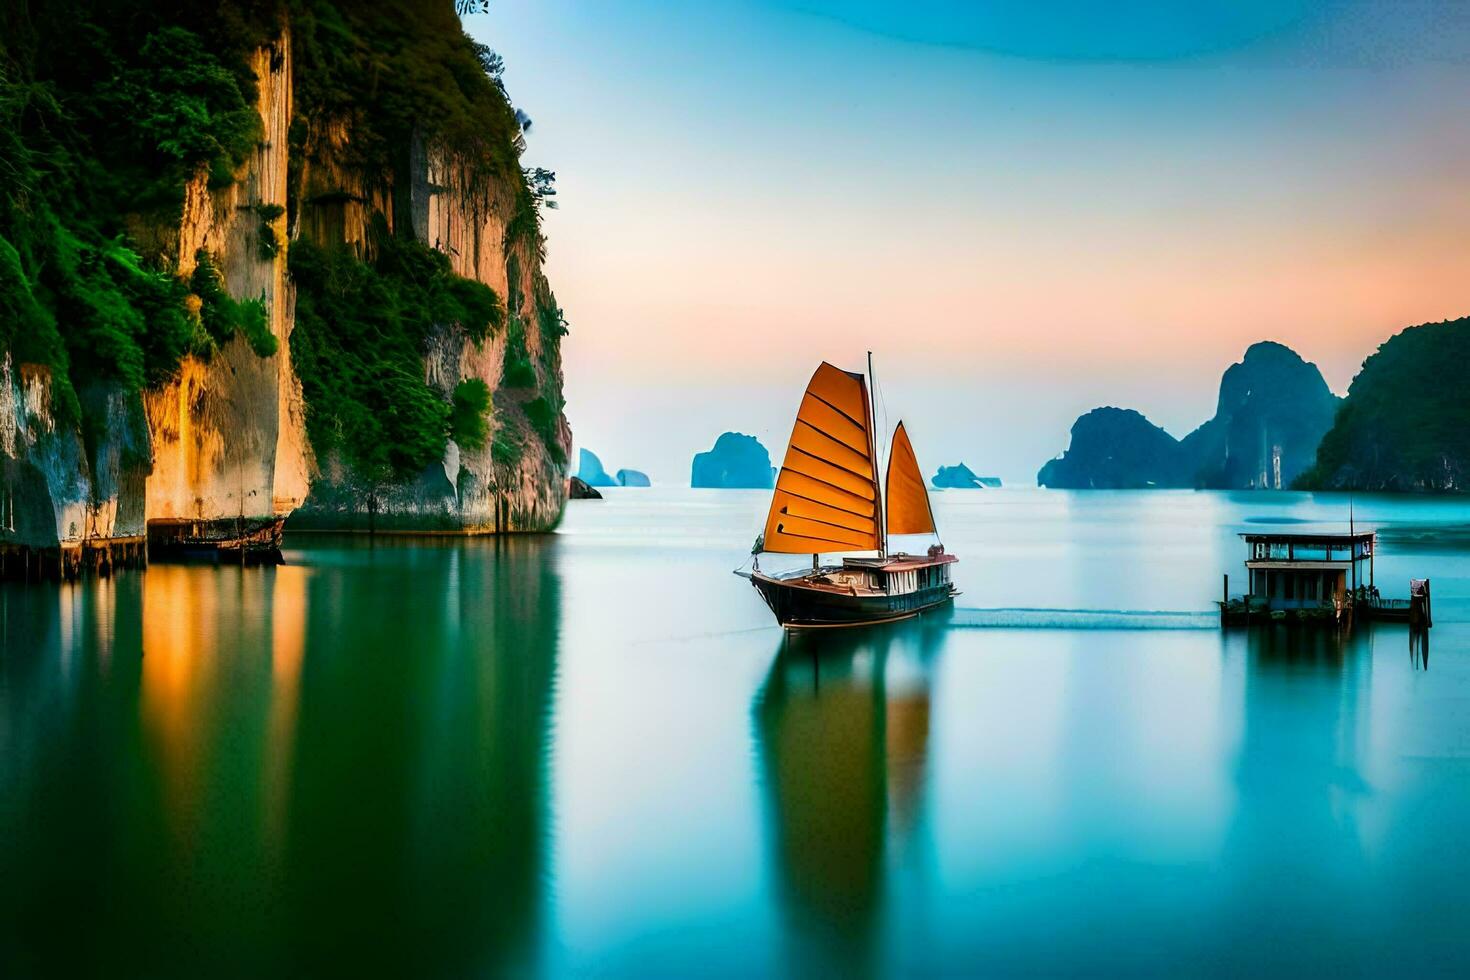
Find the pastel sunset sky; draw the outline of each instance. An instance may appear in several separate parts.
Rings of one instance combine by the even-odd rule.
[[[727,429],[758,435],[779,463],[803,384],[822,358],[856,371],[872,348],[890,425],[904,417],[925,472],[955,461],[1030,486],[1041,463],[1065,448],[1074,417],[1103,403],[1136,408],[1179,437],[1212,414],[1220,374],[1255,340],[1278,339],[1321,367],[1331,388],[1343,394],[1362,359],[1403,326],[1470,314],[1470,4],[1424,0],[1381,2],[996,2],[785,0],[494,0],[490,14],[468,17],[467,29],[505,56],[510,97],[535,120],[525,162],[557,171],[561,209],[548,215],[549,275],[572,328],[565,349],[568,415],[577,440],[608,466],[644,469],[659,483],[688,485],[690,458]]]

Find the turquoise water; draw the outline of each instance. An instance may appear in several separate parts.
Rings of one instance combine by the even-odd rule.
[[[287,565],[274,570],[173,566],[72,586],[4,586],[0,601],[0,971],[7,975],[505,974],[685,975],[1086,972],[1167,974],[1461,972],[1470,968],[1464,906],[1470,865],[1470,502],[1356,497],[1356,524],[1381,529],[1376,581],[1386,596],[1406,596],[1409,576],[1433,579],[1436,618],[1426,671],[1399,625],[1361,628],[1345,640],[1281,626],[1221,634],[1210,613],[1224,573],[1243,570],[1238,531],[1273,526],[1338,528],[1348,520],[1345,497],[1263,493],[978,491],[937,493],[934,504],[964,592],[952,612],[877,630],[785,640],[752,589],[729,572],[745,560],[767,498],[758,492],[611,490],[606,501],[573,502],[557,535],[497,542],[289,537]]]

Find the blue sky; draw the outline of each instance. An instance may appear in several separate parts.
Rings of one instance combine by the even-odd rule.
[[[1220,373],[1256,339],[1280,339],[1317,363],[1339,393],[1375,346],[1401,326],[1470,313],[1470,123],[1462,107],[1470,85],[1470,3],[996,3],[709,0],[699,3],[498,0],[466,26],[506,57],[509,93],[535,120],[526,162],[558,171],[561,209],[548,217],[549,275],[572,326],[566,349],[568,411],[578,443],[598,452],[607,466],[645,469],[660,483],[687,483],[689,458],[727,428],[754,433],[779,457],[802,384],[820,358],[856,368],[869,347],[877,355],[891,421],[905,417],[925,469],[959,461],[1022,483],[1064,446],[1074,417],[1100,403],[1134,406],[1179,436],[1212,413]]]

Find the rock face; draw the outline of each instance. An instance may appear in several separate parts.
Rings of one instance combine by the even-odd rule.
[[[1378,491],[1465,491],[1470,484],[1470,361],[1470,318],[1408,327],[1384,343],[1364,363],[1331,427],[1318,448],[1316,466],[1301,475],[1297,485],[1310,489],[1356,489]]]
[[[618,485],[616,480],[606,472],[599,458],[589,450],[582,448],[579,452],[579,462],[577,476],[590,487],[608,487]]]
[[[1317,368],[1280,343],[1264,342],[1250,346],[1241,362],[1231,366],[1222,377],[1215,415],[1180,442],[1133,410],[1105,408],[1088,413],[1073,426],[1071,445],[1064,455],[1047,463],[1038,474],[1039,485],[1060,488],[1192,487],[1218,489],[1283,489],[1312,465],[1319,440],[1330,425],[1338,403]]]
[[[143,561],[145,536],[155,553],[172,545],[275,554],[287,514],[309,527],[489,532],[536,531],[555,526],[566,496],[565,459],[572,438],[561,408],[560,312],[542,269],[544,243],[512,140],[470,157],[421,132],[394,149],[389,169],[367,169],[358,139],[365,114],[350,104],[339,116],[302,111],[302,50],[284,13],[279,34],[247,53],[260,129],[252,151],[228,174],[200,169],[185,182],[179,219],[131,216],[127,235],[141,253],[161,258],[167,275],[185,283],[205,255],[229,297],[260,303],[275,352],[261,356],[241,330],[203,356],[185,355],[173,374],[138,390],[104,379],[71,379],[90,425],[60,421],[59,387],[50,367],[18,361],[11,350],[0,351],[0,576],[40,564],[44,574]],[[441,459],[408,478],[367,479],[334,451],[317,456],[307,437],[310,415],[293,352],[298,290],[287,259],[298,242],[371,252],[369,225],[383,221],[389,233],[422,242],[446,258],[453,273],[491,288],[504,308],[504,323],[480,342],[453,321],[437,325],[422,347],[422,381],[441,398],[446,419],[459,384],[483,381],[489,397],[484,439],[460,446],[450,437]],[[445,0],[437,20],[458,24]],[[448,35],[448,44],[469,43],[455,27]],[[505,376],[510,364],[520,373],[513,385]]]
[[[1175,487],[1185,485],[1188,468],[1177,440],[1136,411],[1103,406],[1079,418],[1072,428],[1070,446],[1064,454],[1044,465],[1038,475],[1038,484],[1046,487],[1068,489],[1130,489],[1150,487]]]
[[[558,522],[565,497],[564,460],[571,444],[571,432],[561,411],[560,319],[549,322],[543,311],[557,307],[542,271],[540,235],[512,234],[520,205],[516,189],[468,161],[418,141],[411,149],[409,173],[393,191],[409,200],[413,236],[448,255],[455,273],[491,287],[505,302],[510,328],[478,344],[451,323],[431,340],[423,365],[429,384],[448,400],[460,380],[484,380],[492,394],[496,429],[512,433],[522,452],[509,464],[496,460],[493,439],[474,449],[449,441],[443,459],[408,481],[368,481],[338,456],[322,460],[308,497],[293,517],[291,526],[304,528],[491,533],[546,530]],[[322,237],[323,244],[366,242],[374,216],[393,224],[362,178],[341,162],[352,136],[337,126],[322,126],[302,166],[300,235]],[[513,385],[502,375],[512,335],[523,339],[526,361],[535,375],[527,386]],[[554,435],[549,441],[535,433],[528,407],[536,392],[552,406]]]
[[[1251,345],[1242,361],[1227,368],[1220,385],[1216,415],[1181,441],[1194,486],[1218,489],[1265,488],[1288,489],[1296,478],[1313,464],[1319,442],[1332,423],[1339,401],[1330,391],[1317,368],[1280,343],[1264,342]]]
[[[173,245],[181,275],[193,272],[200,250],[210,254],[228,289],[238,299],[259,299],[265,304],[268,326],[278,345],[275,355],[259,357],[238,333],[207,361],[188,356],[173,381],[143,393],[151,441],[152,466],[146,481],[146,515],[154,543],[195,544],[230,541],[247,529],[262,530],[277,544],[280,522],[306,498],[311,461],[304,429],[305,405],[291,363],[290,339],[294,323],[294,306],[287,277],[285,247],[267,256],[260,245],[267,224],[272,234],[285,235],[284,216],[264,222],[259,209],[272,206],[284,212],[287,197],[288,131],[292,116],[292,67],[290,33],[255,51],[250,63],[257,80],[257,109],[264,125],[264,138],[229,186],[211,191],[207,174],[200,173],[186,186],[183,214]]]
[[[696,454],[693,460],[691,475],[691,486],[697,488],[749,488],[768,489],[774,486],[773,472],[768,451],[754,436],[731,432],[721,434],[710,451]]]
[[[95,453],[89,456],[78,430],[57,424],[50,371],[33,365],[15,366],[8,351],[0,357],[0,478],[4,484],[0,502],[0,577],[69,576],[87,568],[106,572],[115,564],[132,565],[144,561],[145,499],[149,436],[136,400],[114,386],[100,386],[81,395],[101,402],[108,425],[99,435]]]
[[[629,469],[619,469],[616,475],[616,481],[619,486],[643,488],[650,487],[651,483],[647,475],[640,471]]]
[[[603,499],[601,493],[577,476],[571,476],[568,482],[568,499]]]
[[[963,489],[996,488],[1001,487],[1001,479],[993,477],[979,477],[962,462],[953,466],[941,466],[931,479],[932,486],[939,489]]]
[[[80,432],[56,422],[50,371],[34,365],[15,366],[7,352],[0,368],[0,465],[6,474],[6,499],[0,503],[0,545],[36,551],[50,570],[70,575],[88,566],[106,572],[115,561],[140,565],[145,534],[156,552],[171,545],[216,545],[271,556],[278,546],[281,521],[305,496],[310,462],[304,434],[301,392],[291,367],[289,341],[293,319],[284,253],[263,257],[258,206],[285,204],[287,131],[291,115],[290,34],[285,34],[251,54],[264,136],[224,189],[211,188],[208,174],[200,172],[185,187],[181,219],[176,227],[138,226],[134,232],[156,249],[175,256],[179,275],[189,276],[200,253],[207,253],[234,298],[261,300],[277,351],[261,358],[238,333],[207,360],[186,356],[173,379],[138,396],[108,381],[85,384],[78,393],[103,418],[92,453],[84,449]]]

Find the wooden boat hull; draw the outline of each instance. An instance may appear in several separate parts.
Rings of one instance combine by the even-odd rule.
[[[806,586],[800,579],[786,580],[755,574],[750,576],[751,582],[783,627],[789,629],[809,629],[855,627],[899,621],[942,606],[950,602],[954,594],[953,585],[947,582],[897,595],[877,594],[848,594]]]

